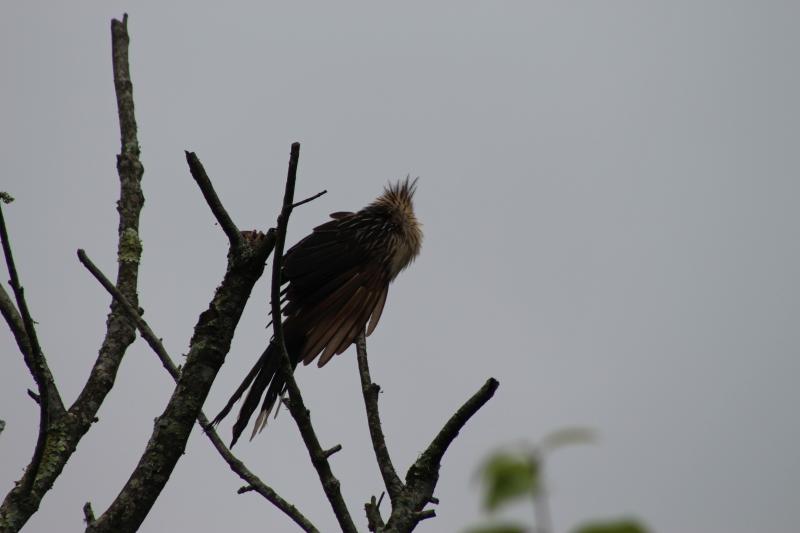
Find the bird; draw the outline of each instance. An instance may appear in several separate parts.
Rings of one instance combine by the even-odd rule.
[[[389,286],[399,273],[408,267],[420,253],[423,235],[413,207],[413,200],[418,179],[407,178],[388,184],[374,201],[357,212],[340,211],[330,214],[330,220],[320,225],[286,252],[281,265],[281,299],[285,345],[294,371],[300,362],[307,366],[317,358],[317,367],[323,367],[333,356],[343,353],[364,330],[368,336],[376,329],[386,303]],[[231,448],[236,443],[260,403],[260,410],[252,430],[251,439],[265,427],[269,415],[286,386],[280,370],[280,353],[273,337],[263,353],[213,422],[217,424],[226,417],[237,401],[247,392],[232,430]]]

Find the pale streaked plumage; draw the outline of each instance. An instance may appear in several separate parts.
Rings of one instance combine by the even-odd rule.
[[[324,366],[332,357],[345,351],[365,328],[369,336],[376,327],[386,302],[390,282],[415,259],[421,249],[422,233],[413,209],[413,197],[417,181],[407,179],[388,186],[380,197],[357,213],[339,212],[331,214],[331,220],[317,227],[285,254],[282,272],[284,304],[282,309],[286,345],[293,365],[310,363],[319,356],[318,366]],[[230,410],[235,402],[249,389],[233,429],[233,446],[260,402],[262,406],[254,428],[254,435],[266,422],[266,418],[285,385],[278,372],[278,352],[271,343],[214,422],[218,423]]]

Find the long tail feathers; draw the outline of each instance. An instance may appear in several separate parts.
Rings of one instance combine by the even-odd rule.
[[[232,428],[232,438],[230,446],[234,447],[247,425],[261,402],[261,407],[252,431],[251,440],[266,424],[270,413],[274,407],[279,395],[284,391],[285,382],[279,371],[279,354],[271,342],[221,411],[212,422],[216,425],[228,415],[237,401],[244,397],[237,419]],[[297,363],[293,361],[293,370]]]
[[[235,404],[241,397],[253,381],[260,369],[268,353],[269,349],[268,347],[247,375],[241,385],[237,389],[221,411],[219,413],[213,420],[212,424],[216,426],[227,416]]]

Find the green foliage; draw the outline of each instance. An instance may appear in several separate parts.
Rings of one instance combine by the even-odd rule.
[[[595,443],[596,439],[595,433],[590,429],[579,427],[568,427],[554,431],[543,438],[538,445],[523,446],[515,450],[499,450],[490,455],[477,472],[482,485],[484,499],[483,506],[486,511],[493,512],[506,505],[526,497],[534,508],[537,522],[531,529],[521,524],[501,522],[480,525],[469,529],[464,533],[524,533],[531,531],[552,533],[549,509],[542,471],[544,461],[552,451],[571,445]],[[609,521],[596,521],[588,522],[572,531],[572,533],[647,533],[647,529],[635,519],[626,518]]]
[[[534,453],[526,454],[515,452],[500,451],[489,457],[479,472],[484,489],[484,508],[488,511],[492,512],[507,504],[525,497],[534,495],[539,489],[539,460]]]
[[[567,427],[552,432],[543,438],[540,446],[546,452],[550,451],[570,445],[591,444],[595,443],[597,439],[595,433],[590,429],[582,427]]]
[[[491,455],[480,469],[479,474],[484,490],[484,509],[493,512],[509,503],[528,497],[534,498],[541,488],[540,463],[544,455],[556,449],[569,445],[591,443],[595,441],[594,433],[590,429],[579,427],[569,427],[552,432],[544,438],[539,446],[531,446],[518,451],[498,451]]]
[[[573,533],[647,533],[647,529],[637,521],[633,519],[621,519],[617,520],[600,522],[592,522],[581,526],[574,530]]]
[[[14,198],[8,193],[4,191],[0,191],[0,202],[7,204],[8,204],[14,201]]]
[[[467,530],[466,533],[525,533],[528,531],[525,526],[511,523],[495,523],[497,524],[483,525]]]

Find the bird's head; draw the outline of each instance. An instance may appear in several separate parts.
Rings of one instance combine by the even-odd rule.
[[[386,186],[383,193],[369,206],[384,212],[390,229],[392,257],[389,263],[392,279],[414,260],[421,250],[422,237],[421,224],[416,217],[413,206],[413,199],[416,189],[418,178],[411,180],[409,175],[403,180],[399,180]]]

